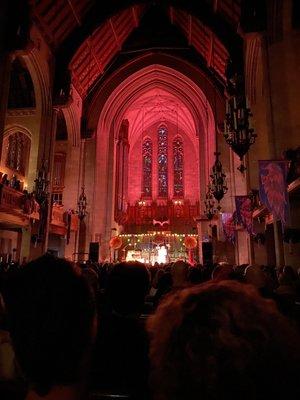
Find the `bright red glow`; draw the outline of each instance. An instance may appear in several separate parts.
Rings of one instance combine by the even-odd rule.
[[[201,89],[190,79],[177,70],[158,64],[153,64],[138,71],[127,78],[112,92],[102,109],[97,130],[99,137],[98,153],[99,175],[102,168],[103,154],[107,154],[108,138],[112,135],[117,138],[123,119],[128,120],[128,139],[130,147],[128,161],[128,202],[133,205],[142,197],[144,185],[143,144],[148,137],[152,142],[152,157],[151,182],[146,183],[151,190],[153,200],[159,200],[158,169],[157,157],[158,153],[158,146],[157,133],[160,126],[165,125],[168,130],[168,147],[169,161],[167,173],[168,187],[168,194],[163,198],[173,200],[174,196],[174,184],[178,186],[178,182],[174,182],[173,147],[174,140],[180,136],[184,153],[184,163],[178,172],[183,175],[183,188],[179,190],[184,193],[184,198],[195,204],[200,198],[200,190],[205,192],[210,168],[214,160],[215,143],[214,120],[211,106]]]

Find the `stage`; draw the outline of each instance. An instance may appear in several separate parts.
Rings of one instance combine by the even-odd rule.
[[[198,255],[197,248],[197,235],[193,234],[178,234],[170,232],[150,232],[143,234],[124,234],[120,235],[124,242],[122,259],[128,261],[138,261],[147,264],[155,265],[155,263],[162,264],[175,261],[179,259],[190,260],[191,251],[193,254],[193,259],[197,261]],[[191,238],[196,244],[194,249],[188,249],[186,245]]]

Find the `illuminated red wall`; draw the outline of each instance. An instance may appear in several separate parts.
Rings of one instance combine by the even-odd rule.
[[[198,152],[196,147],[195,149],[195,140],[193,141],[183,132],[177,129],[177,127],[172,124],[167,122],[166,124],[168,128],[168,152],[169,164],[168,172],[169,194],[169,198],[173,199],[173,170],[172,166],[173,160],[173,146],[172,148],[173,139],[178,135],[182,137],[184,148],[184,179],[185,199],[189,199],[192,203],[199,199],[199,193]],[[142,176],[142,141],[147,137],[151,137],[153,144],[153,159],[152,182],[152,187],[153,199],[157,199],[157,131],[160,121],[148,128],[146,133],[141,134],[132,147],[130,147],[129,160],[129,179],[128,196],[130,205],[134,203],[141,198]]]

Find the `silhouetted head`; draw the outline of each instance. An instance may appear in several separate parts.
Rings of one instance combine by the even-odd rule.
[[[144,264],[137,262],[123,262],[114,266],[108,277],[107,290],[108,297],[114,311],[122,315],[126,315],[139,313],[142,309],[146,294],[148,293],[150,281],[149,274]]]
[[[299,338],[287,321],[278,311],[273,302],[261,298],[255,288],[232,281],[213,282],[213,281],[176,292],[166,297],[157,310],[156,314],[149,319],[148,326],[151,341],[150,348],[150,357],[152,365],[151,382],[155,400],[199,400],[223,400],[228,399],[261,400],[266,399],[299,398],[300,392],[298,380],[300,360],[299,351]]]
[[[95,316],[94,301],[87,283],[79,270],[74,268],[70,263],[47,254],[27,264],[9,281],[5,297],[8,314],[10,331],[17,358],[24,373],[30,384],[39,395],[46,395],[54,385],[65,386],[80,382],[82,377],[87,354],[93,339]]]
[[[180,288],[185,286],[189,283],[188,282],[189,264],[181,260],[177,260],[173,265],[171,269],[171,273],[172,277],[173,285],[174,288]]]

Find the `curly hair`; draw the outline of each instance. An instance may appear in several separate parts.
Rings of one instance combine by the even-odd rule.
[[[230,281],[210,282],[177,292],[166,297],[154,315],[149,319],[147,327],[150,335],[150,358],[152,366],[150,381],[155,400],[192,400],[197,399],[206,400],[241,399],[245,400],[299,398],[300,390],[297,381],[300,363],[298,334],[294,331],[287,321],[277,310],[272,301],[263,299],[252,286]]]
[[[82,379],[85,357],[93,339],[92,333],[95,314],[95,307],[94,300],[87,283],[81,273],[65,260],[56,258],[50,255],[45,255],[29,263],[10,280],[5,295],[5,301],[7,306],[9,327],[17,358],[23,371],[29,383],[39,395],[46,395],[54,385],[70,385]]]

